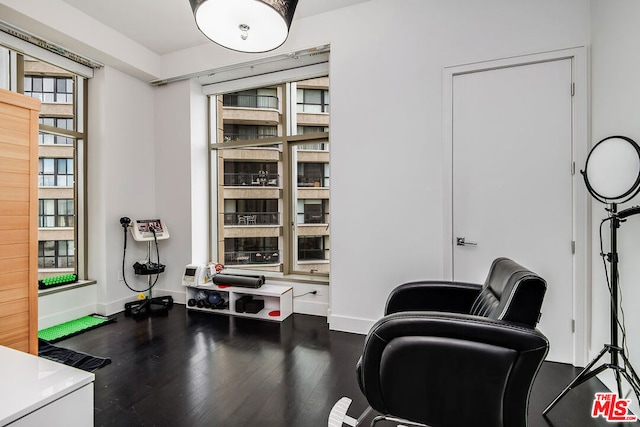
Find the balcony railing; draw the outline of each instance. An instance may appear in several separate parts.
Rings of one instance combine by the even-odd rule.
[[[262,133],[249,134],[245,133],[230,133],[224,132],[224,142],[241,141],[253,140],[258,139],[273,138],[278,137],[277,132],[276,134]]]
[[[226,266],[252,264],[272,264],[280,262],[280,250],[265,250],[263,251],[247,251],[225,252],[225,259],[224,263]]]
[[[277,109],[278,107],[278,99],[276,96],[258,95],[225,94],[223,97],[223,106],[228,107],[260,108]]]
[[[224,213],[224,226],[245,225],[279,225],[280,223],[279,219],[280,213],[278,212],[237,212],[233,213]]]
[[[328,224],[328,214],[324,213],[298,213],[297,218],[298,216],[298,224]]]
[[[323,249],[319,248],[312,249],[298,249],[298,261],[324,261],[328,259],[328,250]]]
[[[224,186],[256,186],[279,187],[279,174],[251,173],[224,173]]]

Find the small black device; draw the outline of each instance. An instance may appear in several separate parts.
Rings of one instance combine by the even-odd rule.
[[[253,300],[247,302],[245,307],[245,311],[248,313],[255,314],[261,311],[264,307],[264,300],[258,299],[251,299]]]
[[[165,266],[166,265],[152,262],[148,262],[143,264],[136,262],[133,266],[136,275],[153,275],[161,273],[165,271]]]
[[[240,313],[244,313],[246,310],[246,304],[252,300],[252,296],[248,295],[245,295],[236,300],[236,304],[235,306],[236,312]]]

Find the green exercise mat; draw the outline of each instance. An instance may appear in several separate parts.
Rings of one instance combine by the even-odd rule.
[[[114,320],[107,317],[94,314],[70,321],[38,331],[38,338],[45,340],[51,343],[56,342],[61,340],[98,327],[114,321]]]

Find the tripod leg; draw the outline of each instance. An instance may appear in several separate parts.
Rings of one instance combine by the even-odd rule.
[[[621,370],[615,369],[615,376],[617,385],[618,395],[621,399],[623,395],[622,386],[622,379],[620,371]]]
[[[638,400],[640,401],[640,379],[622,349],[620,352],[620,356],[623,360],[624,364],[624,368],[622,373],[625,378],[629,383],[633,389],[634,392]]]
[[[604,356],[609,349],[606,345],[600,352],[574,379],[543,411],[543,415],[545,415],[567,394],[570,390],[586,381],[601,372],[606,369],[606,365],[601,366],[594,371],[590,372],[591,368]]]

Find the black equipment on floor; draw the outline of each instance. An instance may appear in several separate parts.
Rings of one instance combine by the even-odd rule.
[[[132,316],[136,319],[142,318],[151,315],[168,315],[168,310],[172,308],[174,299],[170,296],[152,297],[152,290],[158,280],[160,274],[165,271],[165,265],[160,263],[160,257],[158,245],[158,239],[166,239],[170,236],[166,226],[160,219],[144,220],[137,220],[131,225],[131,219],[127,217],[121,217],[120,223],[124,231],[124,243],[122,267],[122,277],[127,287],[140,295],[145,292],[149,292],[147,296],[124,304],[125,316]],[[139,291],[131,287],[126,280],[125,269],[125,263],[127,243],[127,230],[132,227],[131,233],[136,241],[146,241],[148,245],[146,262],[137,262],[132,266],[136,275],[147,277],[148,287]],[[152,242],[155,242],[156,262],[151,262]]]

